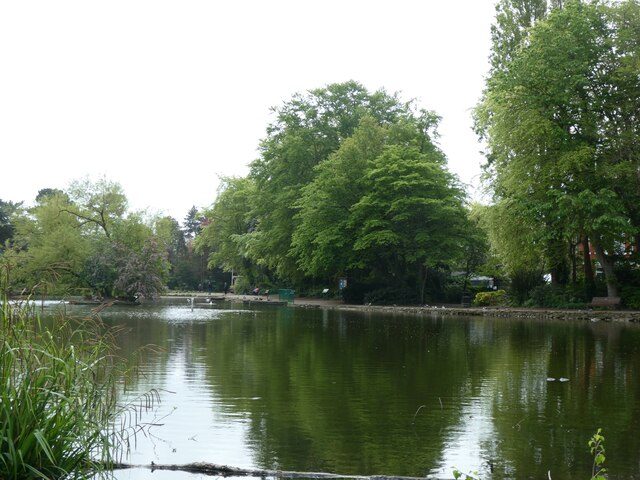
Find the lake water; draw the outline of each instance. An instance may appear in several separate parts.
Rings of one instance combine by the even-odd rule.
[[[483,479],[519,478],[585,479],[590,478],[592,460],[586,442],[599,426],[605,435],[606,463],[612,479],[640,479],[640,329],[637,325],[507,319],[391,315],[362,312],[220,303],[216,305],[198,304],[193,310],[186,303],[110,308],[101,314],[106,324],[126,326],[127,332],[118,339],[122,354],[138,358],[139,373],[128,387],[131,398],[155,388],[161,392],[161,404],[141,418],[144,423],[158,424],[139,436],[127,462],[135,464],[177,464],[201,461],[249,468],[365,475],[387,475],[452,478],[452,470],[477,471]],[[212,477],[136,469],[116,472],[117,480],[178,478],[184,480]],[[154,345],[137,356],[141,346]],[[548,381],[549,377],[568,381]]]

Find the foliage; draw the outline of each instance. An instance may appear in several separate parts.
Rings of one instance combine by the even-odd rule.
[[[3,252],[5,243],[13,237],[15,228],[13,224],[12,217],[21,206],[21,202],[15,203],[10,201],[6,202],[0,199],[0,252]]]
[[[336,275],[346,275],[355,255],[353,248],[355,233],[350,221],[353,207],[365,193],[369,186],[362,175],[369,169],[369,163],[381,153],[389,135],[388,130],[379,125],[372,117],[365,117],[351,137],[345,139],[338,150],[315,168],[316,174],[314,180],[304,187],[295,207],[299,209],[295,219],[300,221],[293,234],[291,253],[295,256],[298,266],[306,274],[330,279]]]
[[[58,192],[41,197],[41,202],[29,209],[28,215],[23,215],[15,219],[15,231],[13,242],[15,248],[17,272],[21,279],[23,287],[44,282],[50,286],[49,293],[64,293],[78,284],[78,276],[91,252],[91,237],[83,235],[81,222],[77,217],[69,212],[71,205],[67,196]]]
[[[193,205],[188,212],[184,220],[184,229],[183,229],[185,237],[191,239],[195,238],[200,232],[201,228],[202,227],[198,209]]]
[[[100,231],[110,238],[114,226],[118,220],[122,219],[127,210],[127,199],[119,183],[110,181],[104,176],[94,182],[87,178],[80,180],[74,180],[69,187],[68,192],[70,199],[69,206],[63,209],[77,218],[81,225],[86,227],[91,231]]]
[[[216,201],[212,207],[204,212],[208,222],[194,241],[196,250],[202,253],[207,247],[210,252],[208,262],[210,267],[220,267],[226,271],[232,271],[252,281],[258,274],[257,265],[251,261],[246,247],[244,234],[252,232],[256,224],[251,214],[252,206],[256,196],[255,183],[251,178],[224,177],[221,182]]]
[[[298,94],[275,111],[277,119],[267,128],[267,137],[262,141],[260,158],[251,164],[251,174],[246,178],[224,178],[215,203],[205,212],[206,224],[194,242],[197,252],[209,251],[209,265],[239,274],[251,284],[287,284],[302,292],[310,285],[335,283],[338,278],[346,277],[352,286],[344,295],[360,290],[355,296],[362,302],[365,293],[381,288],[394,288],[404,292],[413,289],[412,299],[424,298],[429,283],[428,270],[450,270],[452,265],[468,256],[470,270],[478,265],[481,255],[466,247],[475,242],[470,240],[464,192],[456,177],[447,170],[445,156],[436,145],[438,117],[431,111],[415,111],[411,102],[405,103],[383,91],[371,93],[356,82],[345,82]]]
[[[605,460],[606,461],[604,444],[605,438],[602,434],[602,429],[598,428],[597,432],[592,436],[588,443],[591,455],[594,457],[593,463],[591,480],[605,480],[607,469],[603,467]]]
[[[367,292],[364,296],[363,300],[365,304],[378,305],[409,305],[418,303],[418,300],[415,289],[411,289],[395,287],[384,287]]]
[[[620,289],[622,304],[627,308],[635,310],[640,310],[640,287],[636,286],[624,286]]]
[[[478,472],[472,472],[468,473],[462,472],[457,469],[454,469],[453,472],[454,479],[456,480],[460,479],[461,480],[480,480],[480,478]]]
[[[556,281],[566,272],[566,246],[570,240],[581,235],[587,235],[605,271],[609,296],[617,296],[612,254],[615,243],[632,239],[640,227],[638,211],[638,125],[637,118],[640,83],[638,74],[640,50],[637,34],[640,23],[640,4],[630,1],[607,5],[595,2],[570,1],[545,15],[542,8],[536,20],[530,15],[532,28],[517,31],[523,34],[515,46],[509,47],[507,57],[494,44],[494,54],[503,59],[488,79],[483,100],[476,109],[476,127],[488,142],[486,176],[509,235],[502,238],[520,237],[537,251],[537,256]],[[525,229],[512,228],[519,222]],[[530,263],[526,269],[538,269]]]
[[[380,125],[388,125],[411,117],[410,107],[382,90],[372,93],[356,82],[350,81],[294,95],[291,100],[275,110],[276,120],[267,127],[267,137],[261,142],[261,157],[252,163],[250,176],[256,183],[257,193],[253,206],[253,216],[257,222],[254,230],[245,234],[246,240],[244,244],[251,259],[275,273],[279,278],[294,281],[301,279],[301,274],[290,251],[293,234],[299,222],[295,215],[295,206],[301,195],[302,188],[313,180],[318,172],[314,168],[339,149],[342,142],[353,135],[363,118],[372,117]]]
[[[168,265],[166,259],[166,251],[161,248],[155,238],[151,237],[146,239],[140,251],[130,250],[118,253],[118,276],[113,286],[115,291],[123,291],[128,299],[135,299],[142,297],[152,299],[165,290],[165,282],[168,275]]]
[[[545,284],[534,287],[528,294],[529,300],[525,302],[525,306],[539,307],[544,308],[584,308],[586,300],[584,297],[584,290],[577,284],[575,289],[570,286],[565,286],[550,284]]]
[[[3,300],[0,312],[0,417],[0,477],[6,479],[33,478],[94,478],[96,473],[106,473],[113,463],[116,456],[127,448],[130,435],[135,434],[138,427],[125,421],[121,428],[115,426],[115,420],[132,407],[117,404],[117,387],[126,369],[126,364],[114,355],[112,339],[115,331],[106,331],[96,319],[83,319],[80,323],[68,318],[57,317],[51,326],[41,326],[32,302],[12,303],[6,298],[8,270],[4,269],[2,282]]]
[[[477,306],[507,306],[507,292],[504,290],[496,290],[498,291],[482,292],[478,292],[475,297],[473,303]]]
[[[522,305],[529,297],[531,291],[538,286],[544,285],[545,281],[541,270],[528,270],[523,268],[512,272],[510,276],[510,291],[515,304]]]
[[[380,156],[374,159],[365,179],[370,186],[368,190],[352,208],[351,222],[356,233],[353,249],[357,256],[351,266],[357,268],[377,268],[381,275],[387,275],[402,286],[414,283],[417,296],[422,300],[424,296],[423,286],[426,279],[426,269],[451,260],[460,255],[463,232],[466,218],[463,206],[463,193],[456,185],[453,177],[441,167],[441,156],[435,152],[431,155],[423,154],[413,148],[389,145]],[[409,276],[417,271],[423,274],[416,279]]]
[[[48,294],[70,295],[89,290],[95,295],[101,297],[125,295],[131,298],[138,293],[152,298],[164,290],[169,270],[168,255],[171,251],[176,255],[185,239],[176,239],[176,232],[170,230],[171,223],[154,230],[153,222],[136,213],[126,214],[127,201],[119,184],[101,178],[94,183],[87,179],[72,182],[68,192],[55,189],[40,190],[36,205],[20,215],[14,213],[12,221],[13,235],[10,248],[2,254],[6,262],[11,262],[14,284],[27,289],[29,285],[46,284]]]

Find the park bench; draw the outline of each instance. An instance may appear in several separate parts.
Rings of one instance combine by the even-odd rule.
[[[620,305],[620,297],[593,297],[590,305],[593,307],[604,307],[608,308],[612,307],[615,308]]]

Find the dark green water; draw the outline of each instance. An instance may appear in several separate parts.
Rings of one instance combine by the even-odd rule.
[[[239,305],[197,305],[193,311],[185,304],[111,309],[102,314],[107,323],[127,326],[128,333],[118,338],[123,354],[130,355],[148,343],[160,347],[141,355],[141,372],[132,387],[138,394],[152,388],[163,389],[161,406],[142,420],[163,425],[150,428],[151,435],[139,437],[130,461],[137,464],[204,461],[241,467],[362,474],[452,477],[453,468],[478,472],[482,478],[534,478],[581,479],[590,479],[592,460],[586,442],[599,426],[603,428],[610,479],[640,479],[640,329],[633,325],[476,318],[397,316],[283,307],[258,308]],[[117,478],[201,478],[193,475],[135,470],[118,473]],[[547,377],[567,377],[569,382],[548,382]]]

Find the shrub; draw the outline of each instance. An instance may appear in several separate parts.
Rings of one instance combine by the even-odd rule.
[[[525,304],[525,306],[533,307],[554,308],[585,308],[584,289],[578,285],[574,286],[570,285],[564,286],[545,284],[533,288],[529,293],[530,298]]]
[[[627,308],[635,310],[640,310],[640,287],[629,286],[625,286],[621,288],[621,297],[623,305]]]
[[[473,304],[476,306],[507,306],[507,296],[506,291],[502,290],[496,290],[498,291],[482,292],[477,293],[474,299]]]
[[[378,305],[392,305],[396,304],[403,305],[418,304],[417,297],[414,291],[406,288],[388,287],[372,290],[364,295],[364,303]]]

